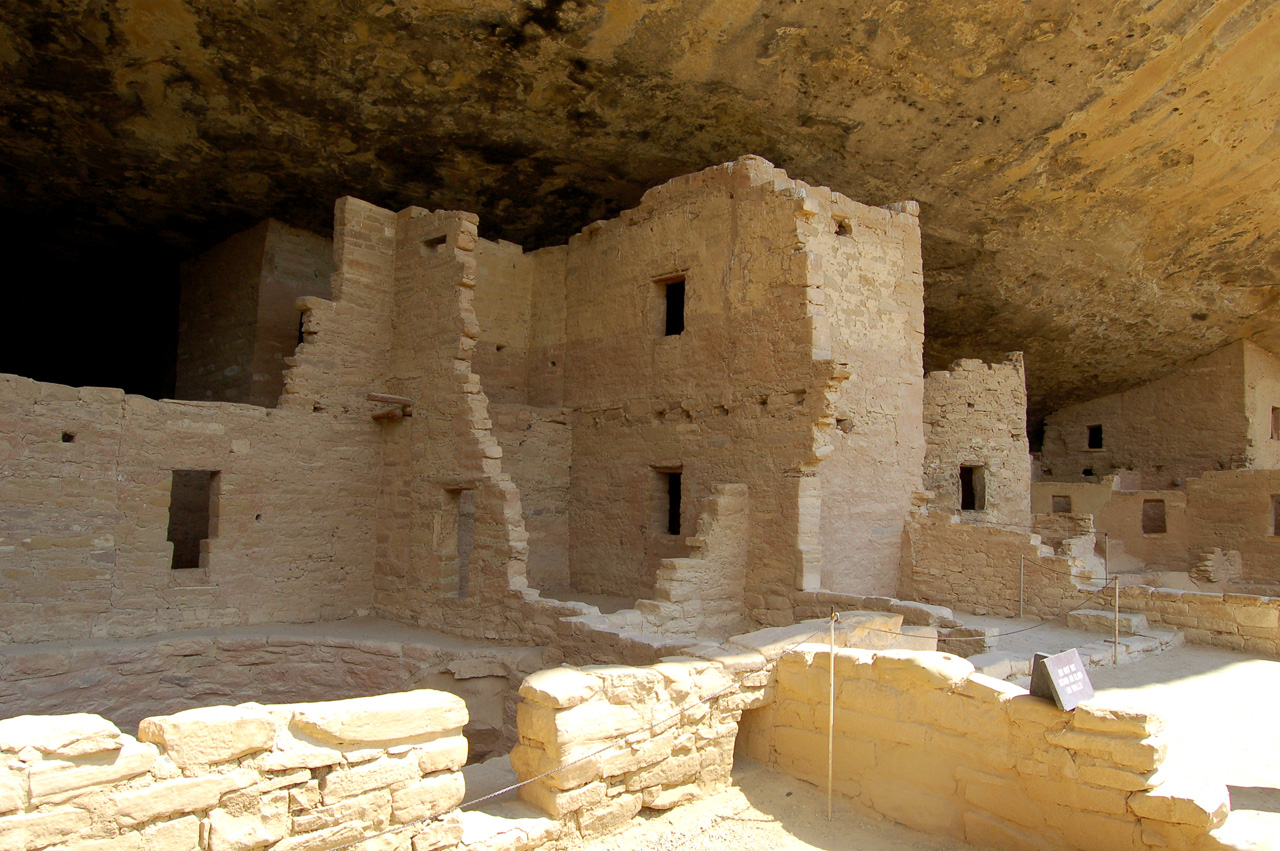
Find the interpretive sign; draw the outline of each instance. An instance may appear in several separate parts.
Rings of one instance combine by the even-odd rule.
[[[1073,648],[1064,652],[1052,655],[1038,653],[1034,655],[1030,693],[1036,696],[1053,700],[1061,710],[1073,710],[1079,703],[1094,697],[1094,691],[1077,650]]]

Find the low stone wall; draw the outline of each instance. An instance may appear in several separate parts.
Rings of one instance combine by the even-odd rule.
[[[1123,611],[1142,613],[1152,625],[1163,625],[1181,630],[1188,642],[1271,656],[1280,656],[1280,598],[1228,593],[1223,594],[1137,586],[1121,588],[1120,606]]]
[[[835,655],[837,689],[835,715],[835,789],[855,805],[920,830],[950,835],[976,845],[1006,849],[1065,849],[1218,848],[1210,832],[1224,822],[1230,809],[1225,786],[1178,773],[1165,763],[1167,743],[1161,739],[1163,720],[1140,711],[1091,702],[1067,713],[1013,685],[975,673],[971,663],[949,654],[839,650]],[[746,753],[789,774],[825,787],[827,773],[830,652],[807,644],[783,657],[777,666],[775,703],[743,718]]]
[[[78,851],[238,851],[269,846],[275,851],[325,850],[450,809],[462,801],[464,786],[460,768],[466,759],[466,709],[459,697],[423,690],[325,703],[266,706],[255,704],[201,708],[142,721],[139,739],[121,734],[113,724],[95,715],[21,716],[0,722],[0,847],[10,851],[35,851],[55,845]],[[421,851],[454,845],[461,839],[461,824],[456,813],[439,820],[409,827],[378,848]]]
[[[907,598],[975,613],[1014,617],[1022,611],[1026,616],[1052,618],[1078,605],[1102,589],[1101,583],[1091,584],[1088,565],[1080,558],[1058,556],[1051,547],[1039,544],[1036,537],[1020,531],[963,522],[954,517],[932,513],[918,513],[908,520],[899,594]]]
[[[1024,612],[1031,617],[1055,618],[1078,607],[1107,608],[1113,604],[1113,591],[1087,579],[1081,559],[1052,555],[1048,547],[1037,546],[1031,537],[1007,530],[956,523],[945,517],[921,515],[908,524],[910,546],[903,557],[903,594],[923,601],[981,614],[1016,616],[1019,610],[1019,570],[1024,572]],[[1120,610],[1146,615],[1151,625],[1180,629],[1188,642],[1280,657],[1280,598],[1228,593],[1213,593],[1121,585]]]
[[[768,661],[758,651],[712,651],[715,661],[687,657],[645,668],[598,666],[553,669],[530,676],[522,686],[518,722],[521,742],[510,755],[519,779],[533,781],[520,788],[521,797],[584,836],[606,832],[635,816],[642,808],[667,809],[729,785],[739,718],[743,711],[770,700]]]
[[[563,654],[551,648],[479,646],[438,635],[439,643],[404,636],[414,631],[366,619],[311,627],[281,625],[230,630],[224,633],[186,633],[107,643],[18,645],[0,646],[0,716],[84,712],[100,714],[127,732],[135,732],[142,717],[177,712],[196,707],[251,701],[266,703],[337,699],[427,688],[463,697],[471,716],[466,732],[473,758],[507,751],[515,742],[515,716],[518,686],[528,674],[562,662]]]

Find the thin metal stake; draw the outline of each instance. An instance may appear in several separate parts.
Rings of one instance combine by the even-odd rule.
[[[1114,605],[1114,631],[1113,662],[1118,667],[1119,626],[1119,582],[1118,577],[1115,578]]]
[[[1024,616],[1024,600],[1025,578],[1025,554],[1020,557],[1020,576],[1019,599],[1019,617],[1021,620]]]
[[[830,632],[829,636],[830,646],[828,742],[827,801],[827,821],[832,820],[833,775],[834,727],[835,671],[835,631],[836,615],[833,610],[830,622]]]

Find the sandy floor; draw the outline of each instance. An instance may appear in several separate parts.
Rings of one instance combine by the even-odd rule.
[[[664,813],[637,818],[627,830],[578,846],[585,851],[746,851],[801,851],[808,849],[856,851],[957,851],[974,847],[949,839],[923,834],[887,821],[873,821],[835,803],[832,821],[826,821],[826,796],[813,785],[773,772],[751,761],[739,759],[734,770],[734,786],[720,795]]]

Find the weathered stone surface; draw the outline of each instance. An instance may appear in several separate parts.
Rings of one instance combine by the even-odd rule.
[[[596,677],[572,668],[556,668],[535,673],[526,678],[520,688],[520,696],[559,709],[573,707],[586,701],[597,694],[601,687],[601,681]]]
[[[438,691],[419,690],[294,707],[291,726],[303,733],[325,741],[346,745],[378,744],[403,740],[412,741],[437,734],[460,730],[468,721],[466,704],[458,697]]]
[[[215,805],[224,793],[252,785],[257,779],[256,772],[242,769],[228,774],[219,774],[165,781],[135,790],[118,792],[112,796],[118,823],[127,827],[148,822],[163,815],[180,814],[205,810]]]
[[[0,751],[15,753],[25,747],[32,747],[43,753],[61,757],[76,757],[119,749],[121,745],[119,728],[97,715],[84,714],[49,716],[21,716],[0,720]]]
[[[251,753],[272,748],[277,728],[272,717],[260,708],[249,706],[218,706],[188,710],[171,715],[144,719],[139,726],[139,739],[163,746],[168,756],[180,767],[226,762]]]
[[[289,797],[286,791],[278,790],[259,795],[244,795],[245,803],[233,811],[229,808],[218,808],[211,813],[209,819],[209,851],[242,851],[265,846],[283,839],[290,832]]]
[[[763,144],[753,115],[767,108],[774,115],[763,143],[791,168],[841,187],[865,186],[879,200],[920,197],[926,210],[925,259],[931,275],[931,369],[970,352],[1028,348],[1033,402],[1132,381],[1275,320],[1261,294],[1222,298],[1207,280],[1271,281],[1276,261],[1264,250],[1276,228],[1276,208],[1250,180],[1265,165],[1267,131],[1245,120],[1268,110],[1275,82],[1257,47],[1275,42],[1275,19],[1224,8],[1123,5],[1097,10],[1088,28],[1079,27],[1072,4],[1055,0],[1031,15],[1009,4],[887,8],[869,21],[847,19],[837,3],[737,18],[730,38],[703,38],[702,7],[678,4],[657,17],[642,6],[518,11],[496,21],[488,9],[465,9],[446,19],[405,11],[378,17],[324,2],[272,27],[239,8],[207,3],[156,12],[155,23],[137,27],[126,8],[109,11],[87,47],[90,13],[63,15],[35,6],[8,19],[4,47],[15,116],[58,102],[39,128],[11,120],[1,143],[14,172],[31,176],[5,190],[16,220],[39,221],[47,209],[77,207],[96,232],[122,221],[149,232],[154,221],[171,221],[183,246],[202,242],[212,223],[277,215],[320,230],[333,198],[351,191],[388,205],[460,206],[480,212],[505,239],[557,241],[678,172]],[[131,74],[157,91],[171,75],[203,81],[175,99],[137,102],[89,83]],[[326,30],[370,33],[333,47],[335,62],[317,69],[300,49]],[[574,114],[575,95],[552,87],[572,59],[579,86],[610,107]],[[315,121],[307,104],[320,102],[363,115],[358,128]],[[1094,319],[1116,305],[1153,334],[1133,335]],[[453,135],[475,103],[490,106],[464,151]],[[300,88],[254,87],[241,70],[252,66],[269,79],[306,80]],[[725,104],[713,129],[695,121],[711,92]],[[817,56],[860,57],[864,72],[850,76]],[[163,62],[156,61],[155,31],[167,34]],[[547,186],[549,173],[577,188],[571,193]],[[391,153],[404,137],[419,140],[412,153]],[[515,96],[522,91],[550,91],[548,103]],[[1232,145],[1213,135],[1221,127],[1238,128]],[[356,149],[374,152],[358,168],[349,164]],[[70,71],[49,77],[41,57]],[[909,106],[898,99],[907,90],[925,93]],[[95,163],[94,179],[81,175],[76,163]],[[1085,296],[1103,299],[1094,310],[1079,308]],[[285,141],[265,148],[255,142],[266,135]],[[1215,211],[1240,210],[1229,225]],[[245,124],[234,103],[258,118]],[[448,172],[449,180],[408,178]],[[660,125],[665,142],[644,135]],[[220,133],[217,151],[202,143]],[[1098,296],[1092,282],[1113,282]],[[1147,108],[1159,96],[1169,108]]]
[[[35,806],[66,801],[91,789],[116,783],[149,771],[156,762],[156,750],[152,745],[127,740],[119,751],[108,751],[75,761],[48,759],[33,764],[29,775],[31,802]]]

